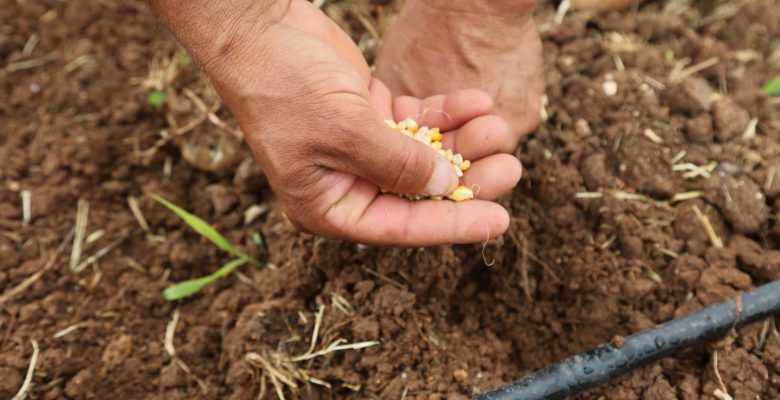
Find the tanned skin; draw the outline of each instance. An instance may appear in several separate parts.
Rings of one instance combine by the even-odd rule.
[[[482,90],[455,88],[439,91],[434,87],[396,89],[411,96],[394,96],[385,84],[373,77],[359,49],[339,27],[306,0],[152,0],[148,1],[175,37],[185,46],[210,79],[240,125],[253,154],[262,167],[287,216],[298,229],[324,236],[369,244],[419,247],[447,243],[474,243],[503,234],[509,226],[509,212],[493,201],[516,185],[523,169],[512,154],[521,133],[493,114],[494,96]],[[463,183],[475,187],[477,199],[457,203],[449,201],[408,201],[395,195],[381,194],[380,187],[398,193],[448,194],[458,185],[458,178],[449,162],[425,145],[402,136],[384,123],[386,119],[400,120],[410,116],[423,125],[441,128],[445,134],[444,145],[474,162],[463,178]],[[533,1],[498,1],[434,0],[431,6],[448,4],[461,15],[484,15],[498,21],[528,21]],[[382,72],[397,87],[404,85],[388,70],[399,68],[384,60],[387,72]],[[416,68],[439,69],[436,61],[422,58]],[[538,116],[538,104],[531,108]],[[403,39],[401,32],[390,34]]]

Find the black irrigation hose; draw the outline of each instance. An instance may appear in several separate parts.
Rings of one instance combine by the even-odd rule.
[[[742,294],[739,299],[715,304],[696,312],[668,322],[658,327],[627,337],[620,349],[613,343],[603,344],[538,371],[524,378],[491,392],[480,395],[475,400],[549,400],[564,399],[588,389],[598,387],[632,370],[695,345],[722,337],[733,327],[738,328],[780,313],[780,280]]]

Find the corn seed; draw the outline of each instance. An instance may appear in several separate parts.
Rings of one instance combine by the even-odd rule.
[[[457,202],[460,201],[469,200],[474,198],[474,194],[472,190],[465,186],[461,185],[456,188],[448,197],[448,198]]]
[[[443,149],[442,141],[443,135],[439,128],[430,128],[426,126],[420,126],[413,118],[408,118],[396,123],[390,120],[386,121],[387,125],[405,135],[428,145],[438,153],[452,163],[458,177],[462,177],[464,172],[470,168],[471,162],[467,160],[460,154],[454,154],[451,149]],[[460,184],[447,198],[454,201],[462,201],[474,198],[474,193],[470,188]],[[443,196],[424,196],[416,194],[398,194],[406,199],[414,201],[426,199],[437,200],[443,200]],[[381,193],[388,193],[387,189],[381,189]]]
[[[465,172],[470,168],[471,164],[472,163],[468,160],[465,160],[460,166],[460,170],[464,172]]]

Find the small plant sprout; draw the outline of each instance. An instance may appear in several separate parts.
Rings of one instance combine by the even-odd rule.
[[[769,82],[764,88],[764,91],[768,94],[772,96],[780,96],[780,75],[776,75],[774,79]]]
[[[252,236],[252,240],[255,245],[257,246],[263,256],[266,256],[268,252],[267,253],[267,248],[265,243],[262,237],[259,232],[254,232]]]
[[[425,126],[420,126],[413,118],[408,118],[396,123],[397,122],[390,120],[386,121],[387,125],[408,137],[412,138],[429,146],[451,162],[456,173],[460,178],[471,166],[471,162],[467,160],[460,154],[455,154],[449,149],[442,149],[442,143],[443,135],[438,128],[432,128]],[[464,185],[459,185],[447,198],[454,201],[460,201],[469,200],[474,198],[474,194],[472,189]],[[428,197],[420,195],[410,194],[402,194],[400,195],[410,200],[421,200],[425,199],[442,200],[442,196],[434,196]]]
[[[207,276],[178,283],[165,289],[162,296],[167,300],[171,301],[181,299],[193,295],[212,283],[226,276],[236,269],[248,263],[258,267],[262,265],[261,261],[239,250],[215,229],[202,219],[190,213],[173,203],[155,194],[150,194],[151,197],[172,211],[196,232],[206,238],[219,248],[235,257],[232,261],[228,262],[216,271]],[[255,232],[252,239],[261,251],[263,258],[267,254],[267,250],[260,234]]]

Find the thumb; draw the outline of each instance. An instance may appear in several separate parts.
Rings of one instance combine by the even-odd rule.
[[[449,161],[427,145],[401,134],[388,126],[373,109],[367,106],[365,111],[350,119],[350,126],[346,127],[348,146],[342,146],[341,151],[330,158],[328,167],[360,176],[384,189],[399,193],[424,194],[434,196],[443,196],[451,193],[457,187],[458,179],[454,167]]]

